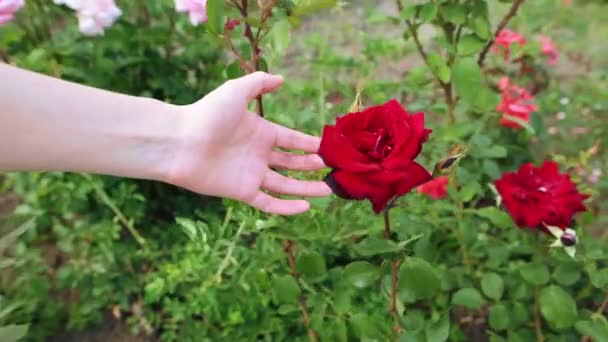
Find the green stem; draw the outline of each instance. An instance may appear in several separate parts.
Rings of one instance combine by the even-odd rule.
[[[536,337],[536,341],[539,342],[543,342],[544,340],[543,332],[542,327],[542,321],[540,315],[540,291],[538,287],[535,289],[534,300],[535,298],[534,308],[535,322],[534,322]]]
[[[132,220],[128,219],[111,199],[110,197],[105,191],[90,175],[86,174],[81,175],[90,182],[101,201],[109,207],[116,216],[120,222],[124,225],[134,238],[140,245],[144,246],[146,243],[145,239],[141,236],[134,226]]]
[[[460,200],[458,209],[456,210],[456,214],[458,225],[456,232],[456,237],[459,244],[463,259],[463,263],[465,266],[466,270],[469,275],[473,275],[473,264],[470,256],[466,247],[465,241],[462,232],[462,224],[463,220],[464,206]]]
[[[398,271],[400,264],[399,260],[395,258],[391,263],[391,283],[390,302],[390,306],[389,311],[395,322],[394,331],[399,335],[403,332],[399,321],[399,314],[397,308],[397,290],[399,277],[398,276]],[[390,222],[390,210],[393,204],[393,201],[389,202],[389,203],[384,211],[384,232],[386,240],[392,241],[392,234]]]
[[[300,309],[302,316],[303,323],[308,331],[309,335],[310,342],[318,342],[318,334],[310,325],[310,316],[307,303],[307,299],[304,293],[304,289],[298,273],[296,269],[296,264],[295,255],[293,251],[295,244],[292,240],[287,240],[284,244],[284,251],[287,257],[288,265],[290,269],[290,274],[295,281],[301,292],[300,296],[298,299],[298,305]]]

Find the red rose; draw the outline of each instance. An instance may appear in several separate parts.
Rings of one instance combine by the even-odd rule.
[[[504,52],[504,59],[509,61],[511,52],[511,45],[517,42],[521,48],[526,42],[525,38],[519,34],[513,31],[506,29],[502,29],[496,38],[493,46],[492,47],[493,52],[500,54],[502,52]]]
[[[446,176],[440,176],[429,181],[421,185],[417,189],[417,191],[426,195],[436,200],[442,199],[446,197],[447,193],[448,177]]]
[[[505,76],[500,80],[498,84],[501,91],[501,102],[497,105],[496,110],[503,113],[503,115],[500,120],[500,124],[503,126],[518,129],[524,128],[520,124],[514,121],[510,120],[509,116],[521,119],[526,123],[530,123],[530,114],[537,111],[538,107],[534,102],[535,99],[533,95],[525,89],[515,85],[511,84],[509,77]]]
[[[583,201],[590,196],[579,193],[575,185],[567,174],[560,174],[556,163],[546,160],[541,167],[537,168],[530,163],[525,164],[516,172],[503,174],[502,178],[495,181],[496,187],[502,198],[503,204],[514,220],[517,225],[534,229],[543,228],[543,224],[559,227],[563,229],[570,226],[574,213],[587,210]]]
[[[424,128],[424,113],[409,114],[396,100],[392,100],[383,105],[371,107],[361,112],[351,113],[337,119],[336,124],[325,126],[322,137],[319,154],[327,165],[334,168],[325,180],[339,197],[350,199],[369,199],[372,203],[375,212],[379,213],[391,199],[405,194],[431,178],[429,172],[414,160],[419,154],[431,131]]]

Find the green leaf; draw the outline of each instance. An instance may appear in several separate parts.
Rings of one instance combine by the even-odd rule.
[[[424,260],[416,257],[408,257],[401,266],[399,272],[398,293],[400,298],[407,302],[411,302],[423,299],[427,299],[432,297],[440,287],[440,278],[434,267]]]
[[[415,332],[422,331],[425,327],[425,318],[423,312],[417,309],[408,309],[405,313],[403,320],[403,325],[406,331]]]
[[[491,37],[491,28],[489,23],[487,19],[485,18],[480,17],[476,17],[473,22],[473,29],[475,33],[477,36],[485,41]]]
[[[441,7],[441,14],[446,20],[458,25],[464,24],[466,20],[466,12],[464,7],[459,5],[452,4],[448,4]]]
[[[495,145],[493,146],[489,146],[481,148],[475,150],[475,157],[480,159],[489,158],[497,159],[504,158],[506,157],[508,153],[506,148],[503,146],[499,145]]]
[[[207,12],[208,20],[207,25],[208,31],[214,34],[219,34],[223,33],[224,25],[225,21],[224,16],[224,0],[208,0],[206,10],[207,8]]]
[[[367,287],[371,285],[375,282],[379,275],[377,268],[373,265],[368,262],[364,261],[355,261],[345,266],[343,274],[343,279],[348,283],[353,286],[357,288],[363,288]]]
[[[483,79],[481,71],[475,60],[471,58],[459,58],[455,63],[452,70],[452,77],[454,85],[463,102],[473,108],[476,104],[477,97],[479,94],[479,89],[481,88]]]
[[[326,264],[324,258],[320,254],[316,252],[299,255],[296,264],[296,270],[301,274],[306,277],[313,278],[319,278],[325,276],[326,272]]]
[[[273,289],[276,297],[279,302],[286,303],[297,303],[301,291],[297,283],[292,276],[288,275],[278,275],[273,278]]]
[[[544,264],[533,262],[535,263],[528,263],[522,266],[519,270],[520,274],[524,280],[531,284],[540,286],[545,284],[549,281],[550,275],[548,268]]]
[[[472,55],[478,53],[482,50],[485,45],[485,41],[481,40],[474,35],[466,35],[460,38],[458,45],[458,54],[464,56]]]
[[[512,226],[513,224],[511,217],[503,211],[495,207],[485,207],[475,211],[475,214],[481,217],[488,219],[493,224],[498,227],[503,228],[507,228]]]
[[[449,315],[443,315],[439,321],[431,323],[432,324],[427,325],[425,333],[426,333],[426,342],[442,342],[447,341],[449,336],[450,326],[450,320]]]
[[[600,315],[592,315],[591,320],[581,321],[577,322],[575,325],[576,330],[580,332],[583,335],[592,337],[596,341],[608,341],[608,322],[604,316]]]
[[[431,2],[429,2],[421,6],[419,15],[419,19],[423,22],[428,22],[432,20],[436,17],[438,9],[436,5]]]
[[[14,244],[15,240],[21,235],[25,233],[27,230],[32,229],[35,225],[35,219],[31,219],[26,222],[20,225],[16,228],[8,232],[3,232],[3,234],[0,238],[0,253],[2,253],[5,249]]]
[[[607,287],[608,285],[608,268],[603,269],[599,271],[595,270],[594,271],[589,273],[591,283],[594,287],[602,289]]]
[[[485,301],[477,289],[473,288],[464,288],[459,290],[453,295],[452,300],[452,304],[457,305],[464,306],[471,309],[479,309],[484,305]]]
[[[19,325],[11,324],[12,325],[0,326],[0,341],[5,342],[16,342],[22,339],[27,333],[28,329],[28,325],[26,324]]]
[[[331,331],[332,341],[341,342],[347,342],[348,340],[348,333],[345,321],[341,319],[337,319],[332,322],[331,327]]]
[[[560,264],[555,270],[553,274],[553,278],[561,285],[569,286],[574,284],[580,279],[581,275],[581,271],[579,266],[575,264]]]
[[[298,16],[307,15],[323,9],[334,7],[337,3],[337,0],[300,0],[297,4],[293,11],[293,15]]]
[[[510,316],[508,309],[503,304],[498,304],[491,307],[489,311],[489,322],[491,327],[496,330],[505,330],[509,325],[509,314]]]
[[[385,239],[377,237],[369,237],[359,242],[355,247],[356,251],[363,256],[370,256],[387,253],[395,252],[401,250],[401,247],[396,243],[390,240]]]
[[[193,220],[185,218],[179,217],[176,218],[176,223],[181,227],[183,232],[187,235],[190,240],[195,240],[197,237],[198,229],[195,222]]]
[[[238,78],[244,75],[244,73],[240,66],[239,62],[238,61],[234,61],[234,62],[227,66],[225,70],[226,72],[226,78],[229,79],[233,79]]]
[[[401,11],[400,16],[400,17],[405,20],[409,20],[415,17],[418,7],[419,6],[413,5],[409,6],[407,6]]]
[[[356,336],[362,338],[371,338],[378,337],[380,334],[376,325],[373,319],[369,316],[361,313],[357,313],[351,317],[350,322],[352,326]]]
[[[481,282],[481,286],[482,290],[486,296],[497,301],[501,298],[504,291],[504,283],[502,277],[495,273],[487,273],[483,275]]]
[[[290,40],[290,28],[289,23],[287,19],[283,18],[274,24],[271,29],[269,34],[272,46],[274,51],[279,54],[283,53],[287,48],[289,44]]]
[[[429,53],[428,58],[429,66],[431,70],[441,81],[446,82],[450,82],[451,73],[450,69],[447,65],[445,60],[441,56],[440,54],[436,53]]]
[[[543,316],[552,327],[560,330],[568,328],[574,325],[578,317],[578,313],[575,301],[568,293],[558,286],[552,285],[542,289],[540,296],[540,310]]]

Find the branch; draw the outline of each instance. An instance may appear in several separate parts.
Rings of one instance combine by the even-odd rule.
[[[290,270],[290,274],[297,284],[299,288],[301,293],[298,302],[299,306],[302,316],[304,325],[308,331],[311,342],[318,342],[318,336],[317,332],[313,330],[310,326],[310,317],[307,306],[307,301],[302,284],[296,269],[296,264],[295,257],[293,252],[293,248],[295,244],[292,240],[286,240],[284,244],[284,252],[286,253],[289,266]]]
[[[607,292],[606,296],[601,304],[596,311],[596,313],[604,315],[603,314],[604,312],[608,306],[608,294]]]
[[[244,71],[248,73],[253,73],[255,70],[255,68],[249,64],[249,63],[240,53],[235,47],[232,42],[230,35],[230,31],[225,29],[224,34],[225,41],[228,46],[235,57],[239,63],[239,64]]]
[[[505,16],[501,21],[498,26],[492,38],[488,42],[480,54],[478,60],[478,66],[483,67],[486,56],[495,41],[495,39],[506,26],[512,18],[516,15],[519,8],[525,0],[514,0],[514,1],[510,9]]]

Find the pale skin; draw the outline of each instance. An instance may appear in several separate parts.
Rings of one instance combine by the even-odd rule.
[[[60,80],[0,63],[0,172],[17,171],[53,171],[84,172],[160,181],[188,189],[196,193],[239,200],[265,212],[283,215],[292,215],[307,211],[311,205],[304,199],[282,199],[278,195],[311,197],[328,195],[332,192],[324,182],[299,180],[287,177],[272,169],[312,171],[326,167],[317,153],[320,142],[318,138],[276,124],[262,118],[248,110],[248,103],[258,95],[274,91],[283,83],[282,77],[260,72],[227,82],[195,103],[184,106],[177,106],[151,99],[123,95]],[[286,152],[282,149],[303,151],[308,154]]]

